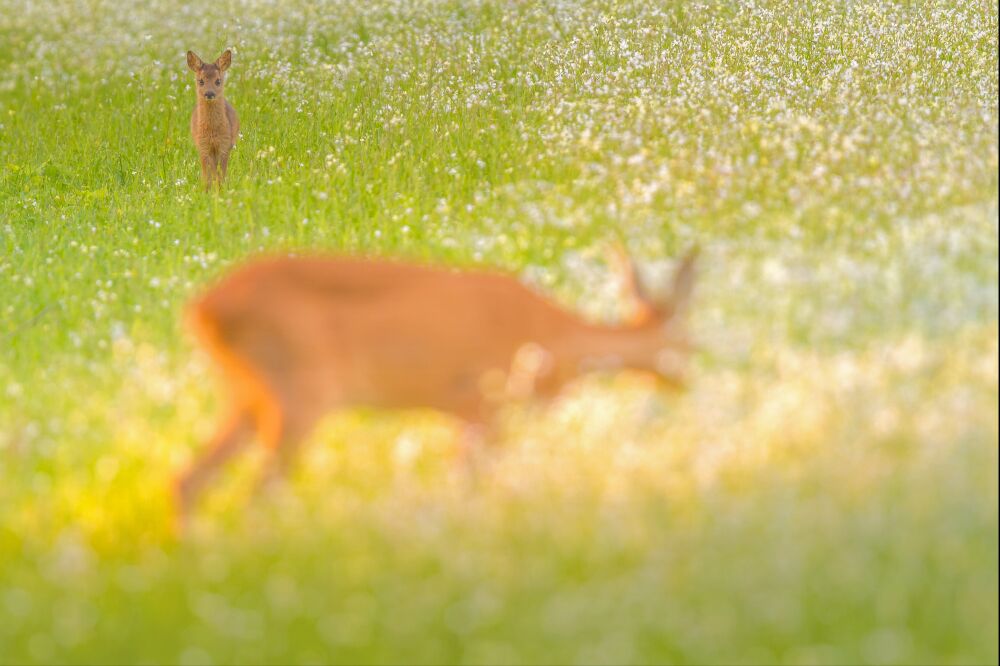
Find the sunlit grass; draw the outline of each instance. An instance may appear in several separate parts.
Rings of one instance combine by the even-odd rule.
[[[219,3],[183,11],[173,3],[18,3],[0,0],[0,331],[0,662],[395,662],[694,663],[997,662],[997,440],[998,436],[997,7],[988,3],[673,3],[341,3]],[[455,462],[455,424],[436,414],[336,413],[320,424],[290,482],[267,499],[250,496],[261,454],[256,450],[221,477],[183,543],[169,533],[168,480],[211,431],[218,403],[209,366],[180,327],[180,308],[190,295],[234,262],[258,250],[308,247],[411,256],[453,264],[501,266],[595,319],[622,316],[603,248],[621,234],[655,283],[681,249],[698,242],[704,255],[693,324],[699,349],[686,393],[658,394],[642,377],[587,377],[550,406],[512,404],[501,419],[501,444],[472,478]],[[227,46],[236,52],[226,93],[244,120],[227,190],[217,197],[202,195],[187,126],[192,97],[183,55],[189,47],[210,58]]]

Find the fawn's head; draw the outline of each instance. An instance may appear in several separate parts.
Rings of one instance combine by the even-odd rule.
[[[634,313],[624,329],[628,332],[628,344],[623,348],[621,360],[626,367],[649,372],[665,385],[676,387],[684,385],[684,367],[693,347],[688,332],[688,314],[694,283],[697,248],[690,250],[679,262],[666,293],[654,293],[644,285],[636,267],[622,247],[615,246],[612,258],[623,278],[623,296],[631,305]]]
[[[187,51],[187,63],[190,69],[195,73],[197,82],[196,89],[198,98],[210,101],[223,98],[223,91],[225,80],[225,73],[231,64],[233,54],[228,49],[213,63],[206,63],[192,51]]]

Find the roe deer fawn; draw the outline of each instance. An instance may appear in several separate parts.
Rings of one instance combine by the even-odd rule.
[[[450,413],[471,427],[487,427],[500,399],[512,395],[550,397],[569,381],[589,370],[623,368],[650,371],[669,384],[680,385],[683,361],[689,351],[685,321],[694,279],[694,250],[679,263],[668,298],[654,299],[643,290],[631,261],[622,254],[629,293],[639,307],[633,322],[616,326],[591,323],[549,301],[510,276],[483,272],[468,272],[386,260],[343,257],[287,257],[256,260],[236,270],[189,306],[189,321],[229,386],[229,408],[206,452],[175,482],[178,517],[183,521],[208,478],[256,433],[270,451],[265,476],[283,472],[312,426],[329,410],[354,406],[386,408],[430,408]]]
[[[187,51],[187,64],[196,76],[196,103],[190,122],[191,134],[199,154],[203,183],[207,191],[214,183],[220,185],[226,176],[230,152],[234,146],[238,137],[240,124],[235,108],[224,98],[225,71],[231,66],[232,56],[231,50],[227,50],[213,63],[205,63],[192,51]]]

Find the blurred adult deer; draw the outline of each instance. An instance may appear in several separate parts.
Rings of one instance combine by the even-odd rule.
[[[695,252],[689,253],[678,265],[669,294],[659,300],[646,293],[627,254],[619,254],[629,298],[635,301],[635,317],[625,325],[604,325],[588,322],[505,275],[454,270],[376,259],[337,257],[287,257],[256,260],[236,270],[190,305],[189,317],[197,336],[221,371],[228,389],[229,408],[206,452],[176,481],[179,516],[183,520],[212,474],[257,434],[271,453],[265,476],[282,474],[313,425],[330,410],[362,405],[383,408],[433,408],[453,415],[472,428],[488,426],[498,405],[507,397],[552,396],[567,382],[590,370],[625,368],[649,371],[669,384],[681,384],[683,362],[689,350],[685,321],[694,279]]]
[[[196,76],[196,104],[191,117],[191,134],[199,154],[203,184],[207,191],[214,184],[221,185],[227,174],[229,155],[238,138],[240,125],[235,108],[224,98],[225,73],[231,65],[232,53],[227,49],[214,63],[205,63],[192,51],[187,51],[187,64]]]

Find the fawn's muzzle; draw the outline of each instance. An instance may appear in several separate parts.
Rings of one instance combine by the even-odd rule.
[[[216,93],[212,92],[209,92],[205,93],[205,98],[211,100],[215,98],[216,97]]]

